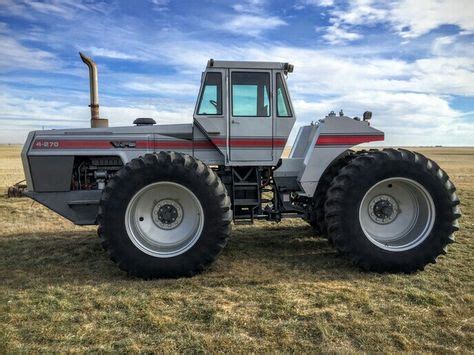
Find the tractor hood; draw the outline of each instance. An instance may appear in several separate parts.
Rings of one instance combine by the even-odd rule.
[[[29,135],[22,151],[22,160],[29,190],[33,190],[33,178],[30,167],[35,166],[49,168],[63,164],[56,161],[60,157],[68,157],[72,159],[76,156],[118,156],[125,163],[138,156],[163,150],[178,150],[188,154],[192,154],[193,146],[193,124],[176,124],[172,125],[153,125],[122,127],[85,128],[73,129],[32,131]],[[43,168],[35,170],[44,173]]]
[[[168,125],[153,125],[131,126],[115,127],[93,128],[61,129],[35,131],[35,136],[62,136],[67,137],[82,136],[86,136],[89,138],[100,136],[121,135],[137,135],[156,134],[181,139],[192,140],[192,130],[193,132],[192,124],[172,124]]]

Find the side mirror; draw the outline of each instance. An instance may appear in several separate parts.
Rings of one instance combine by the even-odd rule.
[[[372,112],[370,111],[365,111],[363,114],[363,120],[366,121],[370,120],[372,116]]]

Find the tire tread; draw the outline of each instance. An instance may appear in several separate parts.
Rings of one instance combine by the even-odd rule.
[[[102,245],[111,260],[115,262],[121,270],[125,271],[130,275],[147,279],[158,277],[173,277],[192,276],[202,271],[214,261],[225,246],[230,235],[230,227],[232,219],[231,204],[224,185],[214,171],[202,162],[187,154],[176,152],[162,152],[149,154],[133,159],[113,176],[103,191],[99,207],[98,220],[98,234]],[[212,221],[208,222],[212,230],[213,244],[200,256],[201,260],[195,260],[191,257],[184,261],[181,266],[168,270],[151,266],[146,268],[139,267],[140,264],[129,258],[125,253],[121,252],[108,228],[111,221],[107,209],[114,210],[116,202],[116,198],[124,188],[133,183],[131,179],[143,179],[145,174],[151,174],[159,170],[168,176],[177,171],[181,174],[190,174],[193,178],[206,184],[209,195],[215,205],[220,207],[221,213],[216,213],[211,216]],[[143,257],[148,257],[144,252]]]
[[[347,255],[352,262],[365,270],[381,272],[414,272],[418,270],[423,270],[427,263],[435,263],[438,256],[446,253],[447,245],[454,242],[454,232],[459,229],[457,220],[462,215],[459,206],[459,200],[456,194],[456,189],[446,173],[434,162],[421,154],[404,149],[386,148],[382,150],[372,150],[361,155],[357,155],[347,164],[339,170],[339,174],[333,178],[327,193],[325,205],[325,221],[329,236],[338,251]],[[443,219],[443,223],[439,223],[442,229],[438,232],[439,238],[429,243],[424,243],[425,250],[417,256],[403,262],[381,262],[379,258],[371,258],[365,253],[361,253],[354,239],[349,237],[347,231],[347,222],[344,217],[348,202],[347,198],[361,176],[360,172],[369,171],[375,166],[388,166],[396,162],[402,164],[408,168],[422,169],[423,173],[435,178],[441,194],[445,196],[443,205],[442,216],[435,216]]]

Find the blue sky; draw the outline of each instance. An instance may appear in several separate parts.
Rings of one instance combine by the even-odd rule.
[[[0,0],[0,143],[22,143],[30,130],[87,126],[89,118],[87,69],[76,54],[80,50],[93,57],[99,66],[101,116],[109,119],[111,126],[129,125],[137,117],[153,117],[160,123],[191,123],[201,73],[208,59],[284,61],[296,65],[288,81],[299,125],[324,117],[329,111],[342,109],[350,116],[361,115],[366,109],[374,112],[372,124],[386,132],[386,145],[474,145],[474,119],[474,0],[406,0],[394,1],[366,0],[346,1],[324,0],[267,1],[263,0],[233,1],[183,1],[163,0],[141,1],[94,1],[58,0],[40,1]]]

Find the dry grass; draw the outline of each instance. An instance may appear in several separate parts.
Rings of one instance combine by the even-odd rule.
[[[128,278],[106,256],[99,244],[93,227],[76,227],[38,204],[26,199],[0,199],[0,276],[1,280],[0,305],[0,351],[94,351],[99,350],[114,351],[273,351],[396,351],[473,352],[474,309],[473,294],[473,273],[474,149],[418,149],[435,159],[446,169],[458,187],[464,215],[456,242],[438,264],[430,266],[423,272],[412,275],[383,275],[360,272],[335,253],[325,240],[314,236],[310,228],[302,221],[286,221],[279,224],[259,223],[254,226],[235,226],[231,241],[222,255],[209,271],[190,279],[145,281]],[[2,146],[0,150],[0,190],[22,178],[18,147]]]

